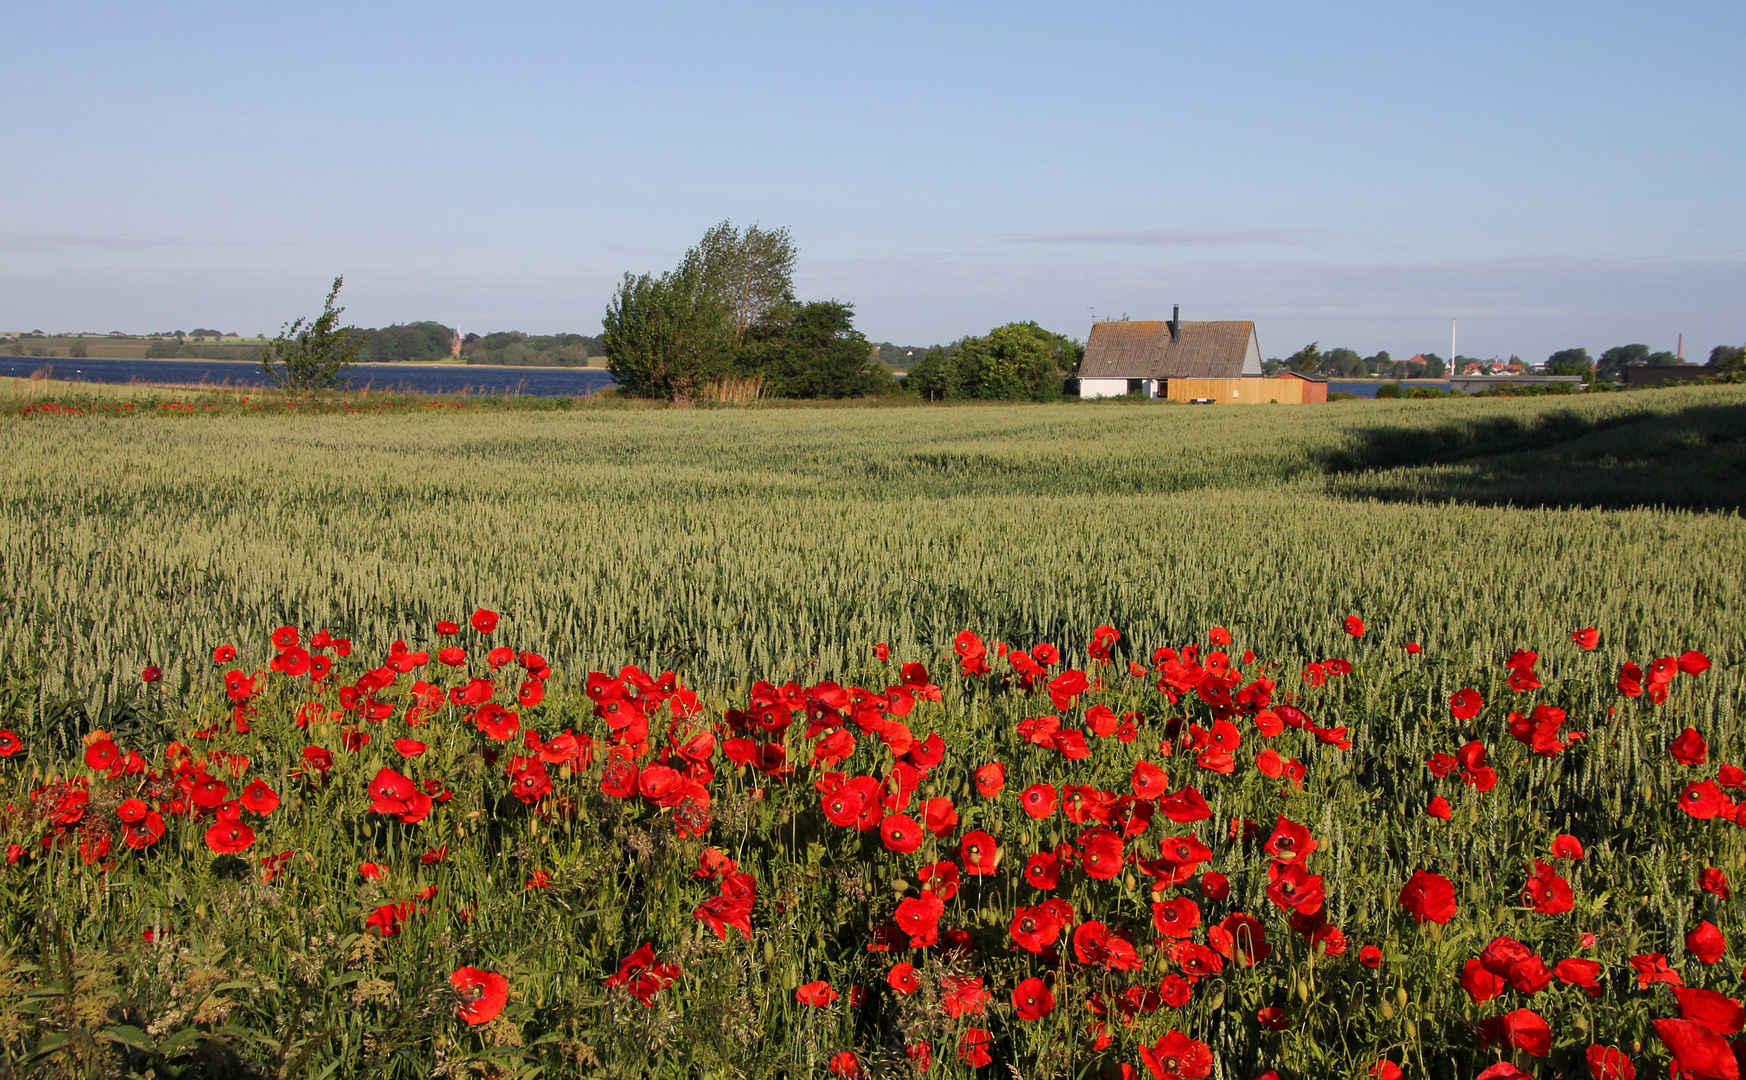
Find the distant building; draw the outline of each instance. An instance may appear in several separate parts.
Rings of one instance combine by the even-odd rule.
[[[1078,394],[1083,398],[1141,395],[1152,399],[1246,404],[1271,402],[1296,403],[1326,400],[1326,379],[1293,373],[1266,379],[1253,321],[1183,322],[1177,308],[1171,321],[1106,321],[1093,324],[1078,374]]]
[[[1676,366],[1628,366],[1623,369],[1624,384],[1628,386],[1655,386],[1670,382],[1685,382],[1708,376],[1712,377],[1720,373],[1716,370],[1693,364]]]

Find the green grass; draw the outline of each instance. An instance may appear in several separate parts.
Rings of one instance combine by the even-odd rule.
[[[1200,782],[1216,813],[1200,830],[1245,908],[1266,920],[1280,960],[1203,985],[1192,1006],[1110,1024],[1121,1061],[1174,1026],[1214,1045],[1231,1075],[1358,1075],[1384,1051],[1436,1076],[1470,1075],[1474,1010],[1450,981],[1451,967],[1505,931],[1560,959],[1579,925],[1599,932],[1608,964],[1651,947],[1682,963],[1684,927],[1708,916],[1735,937],[1746,922],[1691,898],[1691,866],[1744,866],[1736,836],[1669,812],[1686,779],[1661,748],[1686,723],[1704,730],[1716,762],[1743,757],[1744,387],[1571,399],[1399,401],[1316,408],[1019,407],[690,411],[608,407],[285,414],[224,399],[216,409],[0,418],[0,576],[10,725],[30,749],[0,766],[15,806],[100,726],[152,756],[167,738],[227,714],[208,653],[232,641],[260,665],[267,633],[283,623],[349,635],[369,664],[397,637],[425,648],[435,621],[485,606],[505,613],[497,636],[552,660],[552,697],[524,721],[549,736],[568,726],[604,733],[577,689],[588,671],[675,669],[716,718],[758,678],[886,684],[896,673],[869,661],[873,641],[928,664],[946,695],[909,720],[951,748],[932,784],[1020,856],[1079,830],[1025,819],[1011,796],[1033,780],[1084,782],[1121,792],[1134,758],[1153,755],[1168,709],[1139,683],[1112,688],[1107,700],[1152,724],[1137,744],[1098,741],[1093,758],[1072,766],[1016,739],[1013,723],[1049,702],[957,679],[948,658],[954,633],[1077,651],[1101,622],[1122,630],[1126,660],[1227,626],[1293,689],[1303,662],[1344,654],[1359,671],[1305,697],[1318,720],[1349,725],[1353,750],[1329,751],[1288,731],[1280,750],[1311,767],[1307,793],[1281,795],[1246,763],[1223,779],[1175,762],[1172,783]],[[249,736],[225,736],[287,800],[241,866],[205,851],[193,822],[177,821],[153,858],[125,852],[107,881],[67,849],[0,871],[8,906],[0,1033],[7,1046],[118,1021],[215,1047],[222,1008],[197,1021],[191,995],[232,1000],[230,1043],[248,1061],[272,1062],[268,1044],[334,1027],[305,1075],[427,1075],[438,1063],[495,1058],[505,1076],[538,1063],[560,1075],[802,1075],[845,1047],[887,1053],[904,1024],[934,1024],[936,1067],[953,1076],[957,1030],[879,995],[869,1012],[798,1009],[791,988],[814,977],[878,988],[894,955],[866,953],[868,922],[889,916],[891,882],[921,865],[820,823],[808,772],[781,786],[720,763],[714,843],[734,849],[759,878],[754,942],[717,944],[689,914],[711,890],[688,877],[698,850],[648,809],[603,799],[587,775],[562,782],[583,813],[542,820],[506,798],[501,773],[453,709],[430,728],[434,750],[417,775],[443,775],[457,794],[425,827],[386,825],[359,800],[397,721],[318,789],[288,779],[306,734],[289,725],[298,697],[275,683]],[[1009,873],[965,892],[947,920],[978,934],[998,1009],[997,1052],[1029,1075],[1104,1075],[1117,1059],[1083,1051],[1083,993],[1123,982],[1075,983],[1046,1025],[1017,1025],[1004,1001],[1029,959],[1004,953],[1005,920],[1028,894]],[[1276,811],[1306,822],[1324,843],[1331,913],[1353,945],[1346,958],[1316,960],[1262,898],[1266,857],[1224,838],[1232,813],[1269,823]],[[1526,756],[1502,730],[1501,660],[1518,646],[1541,650],[1553,701],[1592,737],[1553,762]],[[1561,1056],[1579,1052],[1577,1021],[1611,1044],[1654,1043],[1646,1019],[1674,1014],[1615,972],[1601,1004],[1564,989],[1531,1003],[1555,1022]],[[453,1022],[442,979],[461,961],[512,975],[514,1045],[491,1049]],[[1572,873],[1580,912],[1562,921],[1513,911],[1522,864],[1558,830],[1582,835],[1592,855]],[[1701,647],[1717,664],[1659,709],[1632,702],[1609,715],[1617,665]],[[644,940],[687,971],[652,1011],[603,993],[600,980]],[[1457,879],[1463,918],[1433,935],[1391,904],[1407,874],[1429,864]],[[1425,775],[1423,757],[1476,736],[1490,744],[1505,781],[1486,797]],[[387,942],[359,944],[362,914],[416,884],[439,884],[433,914]],[[1074,884],[1075,911],[1125,925],[1146,919],[1144,896],[1120,882]],[[967,793],[969,771],[990,758],[1009,763],[1008,796],[985,804]],[[1450,722],[1443,701],[1465,684],[1497,703],[1472,726]],[[287,880],[262,886],[252,858],[285,849],[300,853]],[[137,930],[162,916],[181,934],[172,954],[142,948]],[[1258,1006],[1288,1006],[1297,1026],[1279,1037],[1254,1030]],[[1377,974],[1355,966],[1356,947],[1375,941],[1398,957]],[[396,865],[395,889],[357,882],[364,858]],[[1453,830],[1418,813],[1432,792],[1458,804]],[[1581,654],[1566,634],[1597,624],[1603,647]],[[444,838],[452,862],[421,869],[415,856]],[[868,749],[847,768],[881,775],[890,758]],[[163,694],[142,691],[138,670],[161,664]],[[1339,629],[1352,612],[1372,625],[1361,643]],[[553,872],[554,890],[520,888],[534,868]],[[1411,1004],[1380,1009],[1396,987]]]

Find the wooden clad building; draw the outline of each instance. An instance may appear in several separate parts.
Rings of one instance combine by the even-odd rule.
[[[1106,321],[1093,324],[1079,372],[1079,396],[1086,398],[1140,394],[1152,399],[1246,404],[1276,402],[1292,404],[1326,400],[1326,382],[1294,375],[1265,379],[1253,321],[1183,322],[1178,308],[1169,321]]]

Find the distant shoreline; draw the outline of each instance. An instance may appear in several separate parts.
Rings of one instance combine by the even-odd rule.
[[[447,370],[512,371],[607,371],[606,366],[546,365],[515,365],[471,364],[452,362],[359,362],[356,367],[376,369],[431,368]],[[144,362],[187,363],[194,364],[237,363],[259,367],[258,361],[211,358],[175,357],[118,358],[112,357],[94,357],[76,358],[60,356],[46,357],[34,357],[15,355],[0,355],[0,360],[38,361],[49,367],[57,363],[76,363],[88,361],[106,361],[120,363]]]

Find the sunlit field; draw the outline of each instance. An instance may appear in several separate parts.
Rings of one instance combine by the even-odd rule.
[[[81,403],[45,396],[1,417],[0,550],[4,941],[0,951],[0,1075],[789,1077],[793,1075],[1256,1078],[1655,1075],[1733,1076],[1744,921],[1727,895],[1746,867],[1731,807],[1746,785],[1742,682],[1746,387],[1553,399],[1404,401],[1242,408],[1137,405],[687,410],[375,402],[357,408],[109,389]]]

